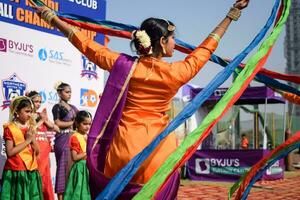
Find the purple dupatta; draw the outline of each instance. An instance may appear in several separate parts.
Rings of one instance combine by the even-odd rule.
[[[88,135],[87,148],[88,157],[87,158],[87,164],[90,174],[90,187],[93,200],[105,187],[109,183],[110,179],[105,177],[103,172],[104,170],[106,156],[111,142],[114,136],[118,126],[126,100],[128,89],[128,82],[135,68],[134,62],[136,58],[123,54],[121,54],[114,64],[111,71],[102,96],[94,117],[90,131]],[[140,190],[140,185],[128,185],[121,195],[125,199],[129,199]]]
[[[87,165],[90,174],[89,179],[90,188],[92,199],[95,199],[100,192],[104,189],[111,179],[104,176],[104,171],[106,157],[110,144],[116,132],[126,100],[128,89],[128,84],[137,64],[135,63],[136,57],[132,57],[121,53],[113,66],[108,79],[102,96],[94,117],[91,128],[88,135],[87,148]],[[179,182],[179,173],[176,173],[167,181],[171,184],[167,184],[156,197],[158,199],[176,199]],[[125,188],[119,196],[118,199],[131,199],[141,189],[142,185],[130,183]]]

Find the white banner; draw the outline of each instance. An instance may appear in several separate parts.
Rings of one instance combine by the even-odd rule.
[[[8,121],[9,111],[9,100],[15,96],[24,95],[26,91],[36,90],[40,93],[43,99],[41,109],[46,108],[50,119],[52,119],[52,115],[51,111],[54,104],[58,102],[59,98],[54,88],[54,84],[58,81],[69,83],[72,89],[72,96],[70,103],[74,105],[80,110],[87,110],[94,114],[97,105],[99,101],[99,96],[103,92],[104,78],[104,72],[86,59],[76,48],[72,46],[66,38],[59,36],[41,32],[31,29],[11,24],[4,22],[0,22],[0,67],[1,71],[0,76],[1,85],[0,110],[0,118],[1,126]],[[0,176],[2,176],[2,171],[5,159],[4,141],[2,137],[3,133],[3,129],[1,127],[0,136],[1,140],[0,169]],[[54,159],[52,159],[52,167],[56,165]]]

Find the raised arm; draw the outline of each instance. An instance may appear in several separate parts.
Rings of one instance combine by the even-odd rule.
[[[194,77],[210,58],[212,54],[216,49],[220,40],[233,20],[237,21],[241,14],[241,10],[248,6],[249,0],[237,0],[236,2],[222,21],[218,24],[204,41],[191,53],[182,61],[172,63],[172,68],[175,73],[178,80],[184,84]]]
[[[118,58],[119,54],[111,51],[106,47],[90,39],[78,29],[77,29],[63,21],[58,18],[53,11],[46,7],[45,6],[41,7],[36,6],[35,8],[40,15],[42,19],[46,21],[49,24],[55,27],[61,31],[78,50],[82,52],[89,60],[93,62],[101,68],[110,71],[116,59]]]

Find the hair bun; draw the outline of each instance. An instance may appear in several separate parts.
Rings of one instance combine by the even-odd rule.
[[[57,81],[54,85],[54,89],[57,90],[58,90],[59,86],[64,82],[60,81]]]
[[[143,55],[148,55],[153,53],[152,51],[151,40],[149,36],[145,30],[136,30],[132,32],[132,38],[135,43],[136,51],[137,49],[138,54]]]

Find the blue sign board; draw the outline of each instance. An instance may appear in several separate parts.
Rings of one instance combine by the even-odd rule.
[[[48,25],[42,20],[38,16],[35,12],[31,7],[29,0],[1,0],[0,5],[0,21],[1,21],[21,26],[45,32],[58,35],[63,35],[59,31]],[[53,10],[69,14],[75,14],[83,16],[97,20],[104,20],[106,15],[106,0],[42,0],[45,4]],[[103,35],[97,34],[93,39],[99,42],[103,43]]]

